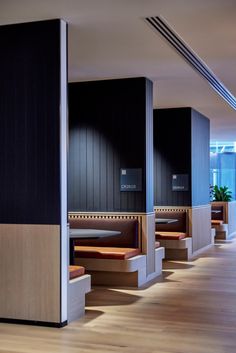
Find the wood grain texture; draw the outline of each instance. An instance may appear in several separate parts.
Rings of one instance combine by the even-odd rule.
[[[86,296],[86,315],[78,321],[74,322],[62,329],[53,329],[15,325],[0,324],[0,352],[23,353],[52,353],[61,352],[72,353],[76,352],[97,353],[204,353],[235,353],[236,349],[236,317],[235,313],[236,303],[236,265],[235,261],[236,243],[232,241],[219,244],[191,262],[164,262],[164,272],[163,277],[153,283],[151,287],[139,289],[117,289],[110,287],[94,287],[93,291]]]
[[[154,272],[155,272],[155,214],[154,212],[142,217],[142,250],[147,256],[146,270],[148,275]]]
[[[26,320],[32,320],[48,322],[60,322],[60,230],[60,226],[52,225],[20,225],[0,224],[0,318],[8,318]]]
[[[68,290],[68,315],[67,320],[69,324],[72,321],[77,320],[82,316],[84,315],[85,311],[85,294],[91,291],[91,276],[89,275],[85,275],[78,277],[69,281]]]
[[[212,244],[211,229],[211,207],[210,205],[206,205],[204,206],[194,207],[189,210],[189,230],[190,234],[192,237],[192,249],[193,253],[203,248]]]

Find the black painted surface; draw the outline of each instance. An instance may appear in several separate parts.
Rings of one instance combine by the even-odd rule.
[[[158,109],[154,110],[154,205],[159,206],[191,206],[204,205],[209,203],[209,120],[205,117],[191,108],[173,108],[171,109]],[[172,191],[172,176],[175,174],[187,174],[189,185],[188,191]]]
[[[153,207],[146,199],[146,160],[151,157],[146,152],[146,138],[147,130],[146,126],[147,120],[152,122],[152,105],[148,110],[146,105],[151,104],[151,98],[147,100],[147,93],[152,96],[152,83],[143,77],[142,78],[128,79],[75,83],[69,84],[69,119],[70,123],[69,168],[69,178],[68,182],[69,194],[69,211],[106,211],[117,212],[121,211],[138,212],[145,212]],[[142,168],[142,191],[132,192],[120,192],[120,168]]]
[[[17,325],[24,325],[41,326],[47,327],[62,328],[64,327],[69,323],[66,321],[58,323],[53,322],[49,322],[30,320],[12,319],[4,318],[0,318],[0,322],[3,323],[5,323]]]
[[[182,109],[158,109],[154,110],[154,205],[159,206],[176,206],[180,205],[184,206],[191,205],[191,108],[184,108]],[[172,174],[189,174],[189,191],[172,191]]]
[[[0,44],[1,48],[0,63],[0,75],[1,79],[0,92],[0,216],[0,223],[39,224],[60,224],[60,144],[59,136],[60,80],[60,20],[55,20],[4,26],[0,26]]]

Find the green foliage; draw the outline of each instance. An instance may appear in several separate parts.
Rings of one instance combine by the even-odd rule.
[[[225,201],[227,202],[232,200],[232,193],[227,186],[219,187],[216,184],[213,188],[213,201]]]

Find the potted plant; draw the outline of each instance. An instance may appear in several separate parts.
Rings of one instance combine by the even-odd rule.
[[[232,193],[227,186],[223,186],[217,187],[219,186],[215,185],[212,190],[212,195],[213,201],[219,201],[228,202],[232,200]]]

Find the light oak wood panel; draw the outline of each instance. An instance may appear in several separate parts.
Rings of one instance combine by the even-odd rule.
[[[236,233],[236,201],[231,201],[233,202],[228,202],[227,208],[228,224],[228,233],[229,237]]]
[[[151,274],[156,271],[155,270],[155,212],[142,216],[142,250],[147,256],[146,271],[147,275]]]
[[[236,327],[236,264],[235,259],[236,241],[216,245],[192,262],[164,261],[164,275],[147,288],[136,289],[120,289],[100,287],[94,287],[93,291],[86,296],[87,311],[84,317],[62,329],[0,324],[0,352],[23,353],[56,353],[60,352],[73,353],[78,352],[93,353],[197,353],[236,353],[236,339],[235,335]]]
[[[206,247],[212,244],[211,229],[211,206],[209,205],[205,205],[203,206],[195,207],[190,209],[189,212],[189,230],[190,234],[192,237],[192,248],[193,254],[197,251]]]
[[[4,318],[26,320],[31,320],[60,323],[60,226],[56,225],[22,225],[0,224],[0,318]]]
[[[91,276],[89,275],[85,275],[78,277],[69,281],[68,290],[68,315],[67,319],[68,323],[72,321],[77,320],[82,316],[84,315],[85,311],[85,294],[91,291]]]
[[[220,202],[213,202],[210,204],[217,206],[223,206],[223,218],[224,224],[221,226],[213,226],[216,230],[216,239],[229,239],[234,236],[235,236],[236,232],[236,201],[226,202],[222,202],[218,201]]]

